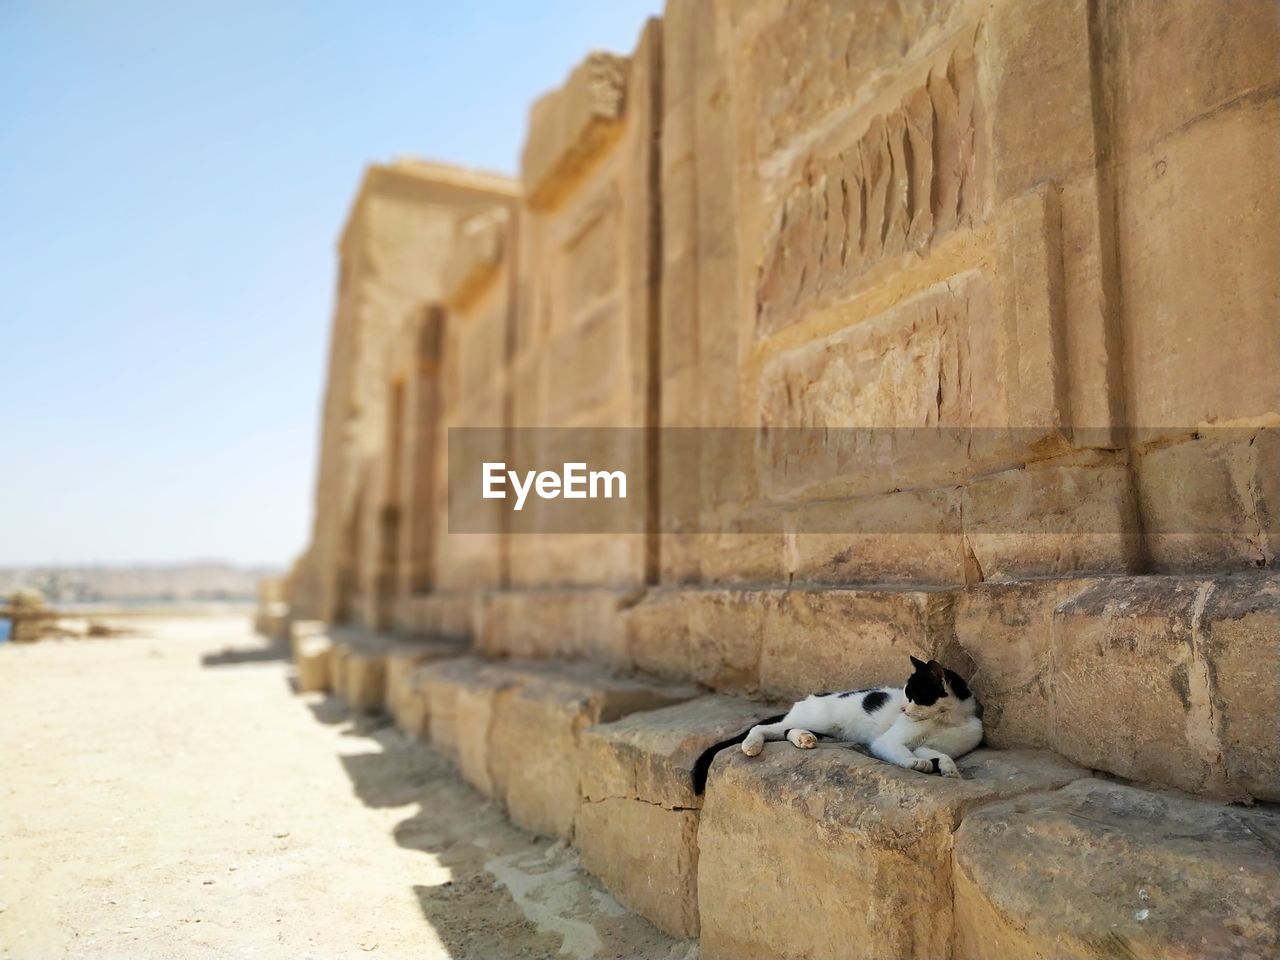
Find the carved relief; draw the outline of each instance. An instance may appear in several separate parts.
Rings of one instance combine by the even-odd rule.
[[[835,153],[810,158],[798,180],[779,204],[775,226],[766,241],[757,283],[757,333],[765,337],[799,318],[807,308],[845,293],[859,274],[880,261],[909,252],[921,253],[952,228],[971,224],[982,206],[978,166],[986,147],[977,124],[977,84],[972,52],[954,54],[944,72],[932,72],[925,85],[911,93],[894,112],[872,118],[861,140]]]

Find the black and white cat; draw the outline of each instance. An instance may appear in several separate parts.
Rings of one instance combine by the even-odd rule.
[[[902,689],[886,687],[810,696],[794,705],[779,721],[754,726],[742,741],[741,750],[750,757],[760,754],[766,741],[786,739],[801,750],[816,747],[818,735],[867,746],[875,757],[908,769],[960,777],[954,760],[978,747],[984,735],[977,702],[963,679],[931,658],[927,663],[912,656],[914,671]]]

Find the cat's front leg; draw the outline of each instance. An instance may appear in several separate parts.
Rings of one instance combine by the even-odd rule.
[[[918,747],[913,752],[914,756],[930,762],[932,770],[933,761],[937,760],[937,771],[940,775],[959,779],[961,775],[953,758],[943,752],[927,747]]]
[[[870,752],[879,759],[905,768],[927,773],[932,772],[933,765],[931,760],[918,757],[902,742],[900,724],[896,724],[869,745]]]

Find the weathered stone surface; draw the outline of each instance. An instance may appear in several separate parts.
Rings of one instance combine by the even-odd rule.
[[[431,662],[417,668],[411,675],[415,688],[421,690],[427,708],[430,743],[458,763],[462,760],[462,722],[458,709],[459,691],[476,686],[487,686],[494,671],[502,668],[473,657],[461,657]]]
[[[734,694],[752,694],[759,689],[759,674],[763,635],[763,612],[780,598],[781,591],[727,590],[708,590],[689,592],[687,620],[689,625],[691,670],[693,679],[717,691]]]
[[[669,809],[701,807],[701,795],[695,792],[692,776],[695,763],[707,747],[747,730],[764,717],[776,715],[786,709],[779,704],[750,701],[712,694],[667,707],[632,713],[624,718],[587,728],[582,735],[582,794],[586,799],[637,798]]]
[[[988,30],[991,40],[991,75],[997,80],[992,114],[1000,120],[994,124],[993,162],[998,197],[1017,196],[1039,181],[1063,177],[1094,162],[1094,125],[1088,6],[1085,0],[1032,0],[993,6]]]
[[[1114,956],[1150,960],[1182,959],[1260,960],[1280,954],[1280,821],[1272,811],[1253,811],[1199,803],[1174,794],[1153,793],[1110,782],[1084,778],[1053,794],[1018,797],[970,812],[955,834],[954,897],[955,935],[954,956],[983,960]]]
[[[703,799],[693,786],[693,768],[704,750],[783,710],[778,706],[711,695],[674,706],[632,714],[620,720],[588,728],[582,735],[581,772],[582,803],[574,831],[574,844],[582,853],[584,865],[621,901],[673,936],[690,937],[698,935],[696,878],[698,809]]]
[[[487,600],[476,650],[487,656],[536,659],[550,657],[589,658],[617,662],[625,661],[625,644],[620,607],[631,594],[627,591],[603,588],[597,589],[506,591],[491,595]]]
[[[1154,568],[1162,572],[1189,572],[1230,569],[1248,569],[1275,564],[1280,546],[1280,453],[1280,429],[1254,430],[1227,428],[1220,430],[1206,430],[1199,436],[1137,452],[1135,459],[1140,504],[1147,545]]]
[[[1280,793],[1280,760],[1274,735],[1252,740],[1263,731],[1280,727],[1280,671],[1276,670],[1275,638],[1280,620],[1280,588],[1275,575],[1210,578],[1184,577],[1106,578],[1061,605],[1054,614],[1052,747],[1077,762],[1135,780],[1169,784],[1192,792],[1231,797],[1273,797]]]
[[[459,225],[453,252],[443,267],[443,285],[452,307],[457,309],[469,303],[483,290],[496,274],[503,262],[512,217],[510,210],[501,207],[468,219]]]
[[[913,490],[870,496],[824,500],[794,509],[796,532],[789,542],[795,583],[845,585],[861,583],[963,583],[966,579],[966,555],[962,533],[963,521],[961,492],[951,486],[926,490]]]
[[[423,691],[415,676],[416,669],[427,662],[459,656],[460,650],[456,645],[437,641],[400,642],[387,650],[385,666],[385,708],[396,723],[404,732],[414,736],[426,736],[427,708]]]
[[[1280,135],[1280,103],[1273,91],[1264,97],[1253,91],[1182,127],[1151,147],[1126,157],[1118,170],[1122,183],[1119,255],[1124,286],[1126,367],[1132,392],[1126,411],[1129,425],[1151,431],[1145,437],[1179,436],[1200,425],[1245,423],[1280,413],[1280,326],[1275,323],[1276,302],[1280,301],[1280,273],[1274,266],[1280,258],[1280,158],[1272,148]],[[1273,67],[1271,91],[1280,78]]]
[[[770,743],[759,758],[748,758],[736,751],[723,752],[712,767],[699,828],[698,896],[701,921],[701,955],[710,958],[840,958],[862,956],[935,958],[949,956],[952,921],[950,866],[953,835],[962,818],[984,803],[1025,792],[1052,790],[1085,775],[1081,770],[1047,753],[980,750],[959,761],[965,780],[929,776],[889,765],[847,748],[827,746],[804,752],[786,743]]]
[[[315,634],[299,637],[295,633],[294,648],[294,662],[296,670],[296,684],[299,692],[326,692],[331,689],[330,668],[332,643],[326,634]]]
[[[1023,577],[1099,573],[1126,573],[1136,569],[1140,540],[1137,509],[1125,453],[1088,451],[1027,464],[1020,468],[984,476],[965,485],[962,496],[965,536],[983,579],[1008,580]]]
[[[871,118],[863,139],[840,148],[828,148],[810,161],[780,200],[761,254],[756,296],[758,335],[767,336],[800,319],[813,305],[846,294],[859,274],[883,259],[901,255],[905,250],[922,251],[954,226],[970,224],[984,201],[982,173],[987,151],[985,126],[974,123],[978,85],[972,50],[959,50],[888,112]]]
[[[1055,676],[1054,659],[1054,609],[1091,586],[1095,580],[1072,578],[974,584],[955,594],[954,637],[958,657],[967,658],[973,669],[962,671],[983,707],[984,742],[993,747],[1045,747],[1054,741],[1053,693]]]
[[[585,802],[580,806],[575,826],[575,843],[582,852],[583,864],[618,900],[673,937],[696,937],[698,930],[696,889],[698,813],[692,810],[669,810],[641,800],[613,797]]]
[[[1226,768],[1228,782],[1261,800],[1280,802],[1280,695],[1280,576],[1260,578],[1242,576],[1218,580],[1206,601],[1200,623],[1204,634],[1204,655],[1209,667],[1213,717]]]
[[[692,676],[690,634],[686,611],[687,592],[681,589],[657,589],[647,591],[641,600],[622,611],[627,657],[638,669],[659,677],[686,680]]]
[[[934,286],[876,316],[827,337],[806,342],[775,357],[765,370],[761,393],[761,424],[768,427],[909,428],[967,425],[971,387],[968,381],[968,336],[971,323],[992,300],[989,275],[975,271]],[[851,472],[880,464],[854,449],[842,460],[831,462],[829,450],[815,450],[816,460],[806,463],[790,457],[784,462],[767,462],[767,488],[775,493],[792,492],[797,488],[837,478],[841,468]],[[893,458],[885,475],[873,474],[882,484],[872,490],[887,490],[916,463]]]
[[[928,657],[936,647],[949,613],[952,597],[945,591],[873,589],[833,589],[781,591],[761,611],[764,635],[760,669],[760,688],[763,694],[782,699],[799,699],[809,694],[885,684],[901,684],[911,672],[909,655]]]
[[[338,646],[345,648],[337,675],[333,679],[335,692],[344,699],[352,710],[362,713],[379,713],[385,708],[386,675],[385,671],[386,659],[385,651],[346,643],[339,641]]]
[[[516,673],[519,679],[509,692],[494,702],[488,757],[493,780],[501,785],[511,817],[518,824],[533,832],[570,839],[579,802],[581,730],[596,723],[611,721],[634,711],[660,707],[695,697],[695,688],[662,687],[642,680],[610,676],[586,665],[557,665],[522,663],[505,668]]]
[[[625,105],[625,94],[630,63],[627,59],[598,51],[589,55],[573,72],[563,86],[539,99],[532,108],[528,135],[521,159],[522,178],[529,204],[536,206],[552,205],[568,183],[578,176],[616,136]]]
[[[428,683],[429,675],[425,666],[418,666],[406,672],[397,684],[394,701],[389,703],[388,708],[397,727],[408,736],[425,741],[430,738],[430,702],[428,696]]]

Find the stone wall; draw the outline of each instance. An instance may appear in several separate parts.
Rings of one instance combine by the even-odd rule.
[[[398,475],[413,464],[419,445],[406,427],[412,402],[429,406],[430,390],[420,390],[418,380],[434,381],[430,326],[433,306],[443,300],[443,269],[453,249],[460,220],[511,200],[517,189],[508,179],[414,160],[403,160],[367,169],[339,242],[339,273],[331,332],[311,546],[299,568],[292,599],[299,615],[388,626],[398,573],[402,518],[408,513],[398,499],[419,480]],[[435,417],[429,409],[425,417],[414,417],[415,431]]]
[[[1280,799],[1280,758],[1249,746],[1280,721],[1275,555],[1280,538],[1280,150],[1280,18],[1270,1],[1010,0],[904,4],[827,0],[669,0],[662,20],[647,23],[630,57],[594,53],[533,107],[519,182],[412,165],[371,170],[343,238],[313,539],[295,586],[327,618],[470,640],[487,657],[595,659],[732,694],[790,698],[817,687],[901,681],[906,653],[934,654],[973,679],[996,747],[1046,747],[1093,770],[1217,797]],[[761,430],[762,442],[699,442],[689,455],[647,440],[636,463],[640,525],[624,531],[565,534],[487,505],[483,532],[452,532],[449,493],[449,429],[489,428],[497,451],[516,464],[546,452],[534,427]],[[858,445],[891,446],[888,468]],[[789,430],[827,442],[788,445]]]

